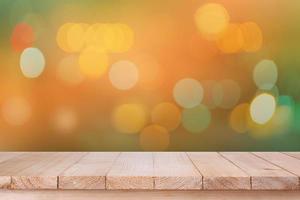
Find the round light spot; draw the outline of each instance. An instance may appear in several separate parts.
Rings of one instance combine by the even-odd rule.
[[[75,130],[78,121],[76,113],[71,109],[66,108],[62,108],[58,110],[57,110],[54,116],[53,122],[54,124],[54,128],[61,133],[69,133]]]
[[[123,61],[119,61],[113,64],[110,69],[109,74],[109,78],[111,82],[114,87],[120,90],[128,90],[135,86],[138,80],[138,72],[137,68],[134,63],[124,60]]]
[[[167,149],[169,145],[170,141],[170,137],[168,132],[167,129],[161,126],[157,125],[152,125],[145,127],[142,131],[139,139],[140,143],[140,147],[141,146],[143,150],[148,151],[162,151]]]
[[[151,116],[152,120],[153,123],[156,124],[160,125],[164,127],[168,130],[170,131],[174,130],[180,125],[181,121],[181,112],[180,110],[175,104],[167,102],[166,102],[156,105],[152,112]]]
[[[28,78],[35,78],[39,76],[43,71],[45,66],[45,59],[43,53],[37,48],[27,48],[22,52],[20,60],[20,64],[21,70],[24,76]]]
[[[225,109],[229,109],[233,107],[237,104],[239,100],[241,95],[241,91],[240,87],[237,82],[236,82],[233,80],[221,80],[220,83],[222,90],[222,96],[220,97],[221,101],[219,105],[220,107]]]
[[[263,60],[259,62],[255,67],[253,74],[254,81],[258,88],[261,89],[269,90],[269,89],[273,88],[277,81],[278,76],[277,67],[274,61],[270,60]]]
[[[16,25],[13,31],[11,38],[11,42],[12,46],[15,51],[19,52],[27,48],[32,46],[35,40],[35,35],[31,26],[25,23],[21,23],[17,25]]]
[[[229,22],[229,15],[227,11],[222,5],[214,3],[209,3],[202,6],[196,11],[195,18],[196,23],[197,27],[202,34],[206,37],[210,38],[214,38],[223,31],[224,31],[227,26]]]
[[[199,133],[206,129],[209,125],[211,121],[211,114],[207,107],[203,105],[199,105],[199,106],[190,109],[186,109],[183,111],[182,118],[183,127],[188,131],[192,133]]]
[[[26,99],[19,97],[15,97],[5,100],[2,106],[2,111],[3,117],[8,124],[13,125],[19,126],[24,124],[28,121],[31,116],[32,111],[31,107],[29,103]]]
[[[265,93],[264,93],[255,97],[250,106],[250,111],[251,119],[258,124],[264,124],[268,122],[272,117],[274,114],[276,107],[276,103],[275,99],[272,95]]]
[[[243,37],[242,32],[240,28],[237,24],[230,24],[221,35],[217,42],[219,49],[224,53],[235,53],[239,51],[242,48],[244,40]]]
[[[146,54],[135,54],[132,59],[136,65],[138,69],[139,73],[139,79],[138,83],[139,87],[140,87],[147,90],[153,90],[158,88],[161,87],[163,80],[163,72],[161,67],[157,61],[153,56]]]
[[[274,135],[284,134],[289,132],[293,121],[293,110],[288,106],[278,106],[275,110],[270,120],[263,124],[259,124],[255,122],[251,121],[250,121],[249,125],[251,136],[252,136],[258,139],[261,139],[273,136]]]
[[[181,106],[185,108],[192,108],[200,104],[202,100],[203,96],[203,89],[199,81],[198,81],[194,79],[186,78],[187,79],[183,79],[177,82],[173,90],[173,96],[176,102]]]
[[[63,51],[68,52],[72,52],[72,51],[69,46],[68,43],[68,33],[70,29],[74,24],[75,23],[66,23],[62,25],[59,29],[57,33],[56,40],[58,45]]]
[[[120,53],[127,52],[132,46],[134,42],[134,33],[132,29],[127,25],[125,24],[118,23],[116,24],[106,24],[101,30],[100,28],[98,32],[102,37],[107,50],[114,53]]]
[[[68,50],[72,52],[79,52],[83,47],[85,43],[85,37],[86,31],[89,26],[88,24],[73,24],[73,25],[69,27],[66,33],[66,39]]]
[[[80,71],[85,75],[92,78],[97,78],[104,74],[106,71],[108,67],[109,61],[108,57],[106,53],[101,51],[97,48],[95,46],[91,46],[86,48],[80,53],[79,60]]]
[[[242,32],[244,40],[243,46],[243,50],[247,52],[255,52],[259,50],[262,46],[263,41],[263,37],[262,32],[259,26],[254,22],[247,22],[240,25],[240,28]]]
[[[118,51],[121,52],[127,52],[133,46],[135,37],[134,32],[131,27],[130,27],[126,24],[117,24],[118,27],[120,32],[122,33],[122,38],[124,38],[120,41],[122,41],[119,46]]]
[[[137,104],[123,104],[116,108],[113,113],[112,120],[114,126],[119,132],[129,134],[135,134],[139,132],[145,125],[147,121],[147,116],[145,108],[141,105]]]
[[[242,103],[244,104],[240,104],[234,108],[230,115],[229,121],[231,128],[235,131],[239,133],[244,133],[248,131],[248,120],[250,116],[249,109],[250,111],[250,105],[247,103]]]
[[[84,78],[80,71],[78,61],[78,57],[74,55],[70,55],[61,60],[61,61],[58,66],[57,70],[57,74],[58,78],[65,82],[66,84],[71,85],[76,85],[80,83],[84,80]]]

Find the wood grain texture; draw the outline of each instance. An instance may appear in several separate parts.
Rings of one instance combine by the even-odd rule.
[[[300,153],[287,153],[285,154],[277,152],[256,152],[254,154],[276,165],[300,177]]]
[[[300,191],[122,191],[100,190],[59,190],[35,191],[21,190],[9,191],[1,190],[0,195],[1,199],[6,200],[142,200],[210,200],[277,200],[300,200]]]
[[[105,152],[99,153],[93,152],[89,153],[72,166],[64,171],[59,177],[59,188],[62,189],[105,189],[105,177],[117,157],[121,153],[113,152]]]
[[[21,152],[0,152],[0,163],[5,162],[11,159],[21,155],[24,153]],[[0,177],[0,189],[5,189],[10,187],[11,182],[11,178],[10,176],[2,175]]]
[[[203,188],[206,190],[251,190],[250,180],[250,176],[248,175],[239,168],[224,158],[216,152],[189,152],[188,154],[190,158],[195,165],[203,176]]]
[[[124,152],[119,155],[111,169],[110,169],[106,178],[106,185],[107,189],[154,189],[153,170],[153,157],[152,153],[148,152]]]
[[[257,190],[292,190],[297,189],[298,185],[298,178],[294,175],[268,162],[250,153],[244,153],[236,152],[232,153],[228,152],[229,153],[220,153],[225,157],[242,169],[251,176],[252,189]]]
[[[161,152],[157,153],[153,153],[154,163],[154,189],[165,190],[198,190],[202,189],[202,177],[188,157],[185,153],[180,152],[176,153]]]
[[[36,153],[32,154],[30,153],[23,155],[25,156],[18,157],[22,159],[22,160],[18,162],[24,163],[24,165],[28,166],[13,173],[11,179],[11,188],[14,189],[57,189],[57,182],[58,184],[57,176],[61,173],[67,168],[71,166],[78,161],[78,160],[87,153],[81,153],[77,152],[75,153],[39,153],[41,154]],[[31,163],[29,166],[27,162]]]

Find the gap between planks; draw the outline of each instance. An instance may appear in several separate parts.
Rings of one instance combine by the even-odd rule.
[[[226,152],[152,152],[110,152],[72,153],[68,152],[62,153],[40,153],[21,153],[13,155],[9,153],[0,153],[0,183],[2,188],[23,189],[98,189],[118,190],[122,189],[137,190],[141,189],[148,190],[249,190],[294,190],[299,188],[300,164],[300,153],[272,153],[258,152],[254,153]]]

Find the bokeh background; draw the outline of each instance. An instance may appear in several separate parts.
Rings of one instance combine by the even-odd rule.
[[[300,0],[216,0],[212,1],[198,0],[153,0],[149,1],[129,0],[13,0],[0,0],[0,150],[5,151],[19,150],[26,151],[136,151],[144,150],[173,151],[277,151],[300,150],[300,15]]]

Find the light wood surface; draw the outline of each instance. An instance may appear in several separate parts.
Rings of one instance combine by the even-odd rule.
[[[23,153],[14,152],[10,153],[0,152],[0,163],[3,162],[7,161],[13,158],[21,155]],[[0,189],[4,189],[10,187],[11,179],[12,178],[8,175],[6,175],[2,174],[0,177]]]
[[[4,152],[0,154],[0,186],[2,190],[6,188],[13,189],[25,189],[29,190],[40,189],[86,189],[109,190],[157,190],[161,191],[172,190],[241,190],[245,191],[250,190],[299,190],[300,164],[300,153],[294,152],[286,153],[270,152],[243,153],[239,152],[223,152],[219,153],[215,152],[152,152],[89,152],[52,152],[16,153]]]
[[[251,190],[250,180],[250,176],[246,174],[246,173],[219,154],[215,152],[199,153],[194,152],[192,153],[187,153],[191,159],[200,172],[203,174],[203,188],[206,190]]]
[[[228,152],[226,153],[220,153],[225,157],[234,163],[248,174],[251,176],[252,189],[257,190],[290,190],[297,189],[299,182],[298,177],[260,158],[250,153],[244,153],[236,152],[232,153]]]
[[[17,157],[15,163],[19,164],[23,162],[25,167],[19,169],[12,174],[11,179],[11,187],[14,189],[57,189],[57,175],[61,173],[66,169],[71,166],[78,161],[78,160],[87,153],[58,153],[60,154],[54,153],[38,153],[30,154],[30,153],[23,156]],[[19,161],[18,158],[22,159],[22,161]],[[27,161],[29,161],[29,165],[27,165]]]
[[[254,154],[262,158],[283,169],[300,177],[300,154],[298,153],[286,153],[286,154],[274,152],[256,152]]]
[[[154,189],[173,190],[198,190],[202,189],[202,177],[195,167],[186,154],[181,152],[175,153],[163,152],[165,153],[159,152],[161,153],[153,153],[154,159]]]
[[[117,157],[120,153],[98,153],[93,152],[86,155],[82,159],[72,166],[63,172],[59,177],[59,188],[62,189],[105,189],[105,177]]]
[[[1,199],[8,200],[142,200],[209,200],[274,200],[300,200],[300,191],[123,191],[101,190],[76,190],[40,191],[20,191],[0,191],[0,195]]]
[[[153,154],[148,152],[142,153],[144,152],[128,152],[126,153],[121,153],[119,157],[118,157],[108,173],[106,179],[106,183],[107,189],[154,189],[153,170]]]

